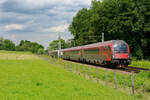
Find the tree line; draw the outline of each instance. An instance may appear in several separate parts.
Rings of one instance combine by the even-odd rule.
[[[102,0],[104,1],[93,0],[91,4],[90,8],[84,8],[78,11],[72,22],[69,27],[69,29],[70,33],[74,36],[73,40],[75,41],[75,45],[77,46],[79,45],[83,45],[96,42],[101,42],[101,37],[102,31],[105,35],[105,41],[110,40],[117,40],[117,39],[126,41],[129,44],[132,55],[136,57],[138,59],[149,59],[150,61],[150,52],[149,54],[150,48],[150,0]]]
[[[19,44],[20,45],[15,45],[11,40],[5,39],[1,37],[0,38],[0,50],[16,51],[26,51],[38,54],[42,54],[46,51],[44,51],[44,47],[41,45],[35,42],[33,42],[26,40],[21,40]]]
[[[70,48],[75,46],[75,43],[73,39],[69,39],[66,41],[61,38],[60,37],[61,45],[61,49]],[[59,48],[59,39],[55,40],[53,40],[49,45],[48,50],[52,51],[53,50],[58,50]]]

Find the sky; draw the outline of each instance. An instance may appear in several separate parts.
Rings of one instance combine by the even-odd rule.
[[[16,44],[17,44],[22,40],[27,40],[40,43],[41,44],[46,47],[48,47],[49,43],[53,41],[54,40],[58,39],[58,33],[60,32],[62,38],[66,40],[73,37],[68,30],[68,27],[71,23],[73,18],[80,9],[85,8],[89,8],[91,3],[91,0],[0,0],[0,37],[2,37],[6,39],[10,39],[12,41]]]

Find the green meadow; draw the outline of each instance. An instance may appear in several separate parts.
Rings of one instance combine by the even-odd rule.
[[[29,53],[19,53],[13,52],[9,53],[5,52],[0,52],[0,57],[3,57],[3,59],[0,59],[0,100],[137,100],[137,98],[133,96],[129,95],[129,93],[125,93],[115,89],[106,87],[103,85],[98,84],[90,80],[84,78],[80,76],[65,70],[59,66],[55,64],[52,64],[52,61],[48,62],[41,59],[37,56]],[[15,57],[17,56],[18,58]]]

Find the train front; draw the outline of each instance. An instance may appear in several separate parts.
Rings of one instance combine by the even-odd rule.
[[[131,57],[130,50],[128,45],[125,41],[119,40],[117,40],[113,42],[113,47],[112,62],[113,64],[120,67],[127,66],[131,63]]]

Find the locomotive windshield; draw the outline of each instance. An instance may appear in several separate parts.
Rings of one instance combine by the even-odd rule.
[[[127,45],[124,43],[118,43],[114,44],[114,52],[117,53],[127,53],[128,52]]]

